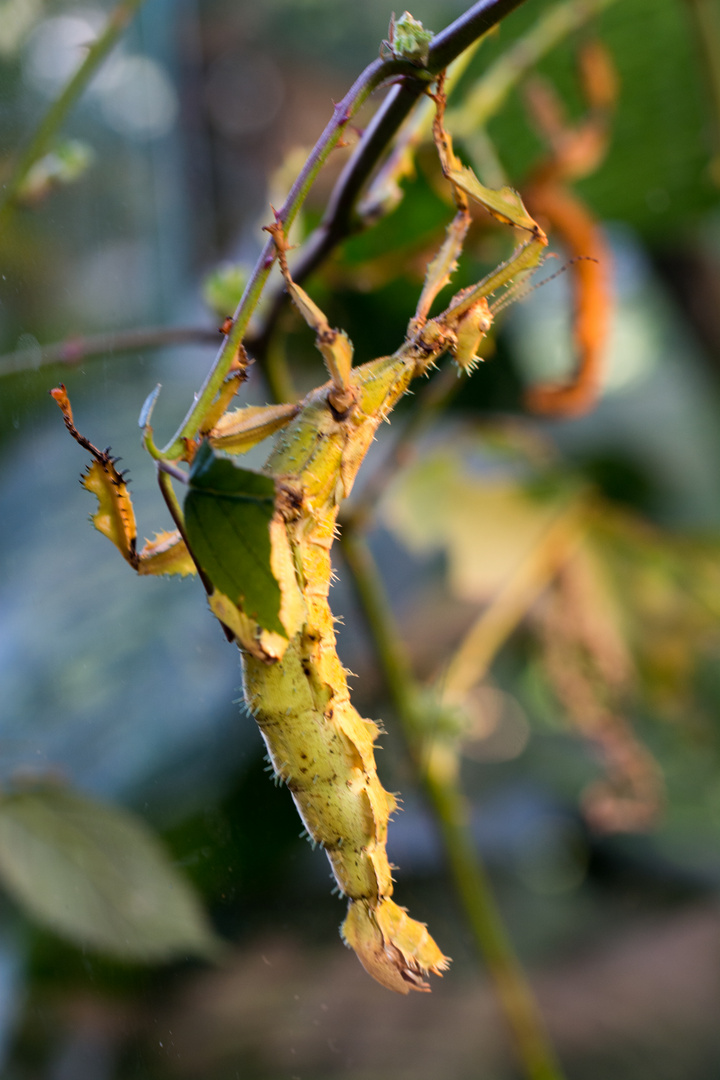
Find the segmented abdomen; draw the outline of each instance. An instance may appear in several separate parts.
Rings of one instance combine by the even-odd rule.
[[[244,680],[246,700],[263,734],[276,774],[287,784],[310,836],[327,851],[340,892],[349,897],[374,899],[392,894],[392,885],[385,847],[388,818],[395,806],[395,798],[383,789],[376,772],[372,744],[378,729],[374,723],[362,719],[347,699],[339,700],[334,691],[340,688],[318,680],[317,652],[321,642],[318,629],[306,626],[291,643],[282,660],[270,666],[252,657],[244,657]]]
[[[380,730],[374,722],[361,718],[350,702],[346,674],[339,660],[328,595],[331,576],[330,550],[334,538],[339,501],[348,494],[378,424],[405,391],[412,374],[412,364],[400,357],[389,357],[352,371],[357,402],[346,416],[338,418],[327,401],[328,386],[311,394],[299,415],[281,436],[266,469],[293,490],[300,510],[286,526],[307,611],[306,623],[291,641],[281,660],[270,664],[245,653],[243,657],[245,699],[263,734],[276,774],[287,784],[310,837],[325,849],[340,891],[351,900],[343,934],[371,975],[390,988],[403,993],[416,989],[430,989],[421,977],[429,971],[440,972],[448,963],[422,924],[415,923],[390,898],[394,890],[386,850],[388,820],[397,802],[383,787],[377,775],[373,745]]]

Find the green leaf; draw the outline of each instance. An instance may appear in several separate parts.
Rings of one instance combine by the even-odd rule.
[[[264,629],[285,635],[285,630],[280,620],[281,588],[271,569],[271,543],[269,527],[275,511],[275,483],[269,476],[235,466],[230,460],[215,455],[209,443],[205,442],[198,451],[190,473],[189,490],[184,503],[185,523],[190,547],[214,586],[239,606]]]
[[[144,824],[126,811],[81,797],[67,790],[48,786],[0,796],[0,881],[11,896],[37,921],[75,943],[128,960],[159,961],[189,954],[210,955],[217,953],[219,944],[207,922],[193,889],[171,864],[164,848]]]

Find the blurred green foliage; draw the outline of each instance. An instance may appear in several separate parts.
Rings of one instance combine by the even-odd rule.
[[[469,469],[485,507],[495,498],[493,549],[480,512],[460,536],[471,568],[473,522],[477,520],[477,572],[488,576],[519,538],[497,501],[498,490],[526,510],[560,491],[589,492],[592,540],[636,675],[623,699],[629,724],[660,765],[667,799],[654,836],[606,837],[589,830],[576,809],[583,790],[603,773],[593,747],[568,731],[567,712],[549,675],[537,624],[528,619],[505,644],[492,670],[496,738],[466,738],[462,768],[478,840],[494,869],[501,900],[521,952],[541,969],[566,957],[566,984],[594,1022],[560,1022],[572,1010],[548,1006],[570,1076],[702,1080],[715,1075],[718,1052],[711,973],[713,931],[681,937],[700,900],[717,898],[720,825],[718,631],[718,362],[706,321],[719,300],[717,191],[710,169],[714,115],[692,29],[693,5],[677,0],[619,0],[593,23],[619,71],[620,95],[609,155],[577,189],[598,218],[615,224],[621,366],[648,352],[655,364],[605,396],[595,416],[576,423],[537,424],[517,418],[526,370],[513,313],[490,361],[455,396],[445,424],[420,447],[426,463],[471,426],[454,478],[420,500],[415,518],[431,530],[441,499]],[[262,777],[257,734],[229,703],[240,678],[191,586],[131,581],[86,524],[87,498],[67,494],[80,464],[45,396],[59,372],[40,369],[5,379],[0,396],[4,578],[0,603],[8,615],[0,650],[5,685],[5,784],[20,766],[60,767],[79,788],[128,802],[165,834],[177,864],[195,883],[222,934],[236,945],[229,967],[208,973],[189,966],[134,972],[93,954],[79,954],[8,913],[0,957],[9,987],[0,1041],[8,1076],[72,1075],[72,1053],[96,1039],[91,1076],[285,1076],[512,1075],[474,971],[470,945],[440,870],[441,864],[351,599],[339,592],[344,658],[360,675],[357,697],[368,715],[385,717],[384,783],[406,793],[407,811],[394,825],[405,900],[424,910],[411,873],[433,877],[433,924],[458,968],[430,1001],[400,1015],[339,949],[323,861],[299,841],[291,800]],[[0,334],[3,349],[144,321],[206,319],[198,282],[220,258],[248,265],[258,245],[257,221],[269,218],[262,176],[292,149],[301,111],[315,138],[337,99],[386,35],[389,12],[379,0],[340,11],[337,1],[191,4],[149,0],[140,24],[122,47],[124,57],[149,56],[175,90],[179,121],[151,139],[112,126],[99,91],[82,100],[65,133],[93,147],[94,162],[75,182],[15,216],[3,241]],[[453,210],[425,149],[393,215],[351,239],[308,287],[334,323],[348,330],[360,361],[397,348],[416,301],[426,260]],[[111,358],[62,372],[95,440],[111,440],[131,464],[146,532],[162,523],[133,427],[140,402],[158,378],[165,383],[158,424],[173,423],[201,381],[207,361],[175,352]],[[478,595],[447,595],[453,555],[413,551],[380,528],[372,539],[418,672],[433,678],[478,614]],[[0,146],[10,149],[27,136],[49,98],[29,72],[35,32],[75,5],[36,5],[0,65]],[[219,83],[228,113],[239,106],[225,77],[227,57],[233,70],[260,56],[280,105],[258,130],[222,128],[209,104]],[[498,162],[518,186],[543,152],[517,89],[487,128]],[[527,0],[478,51],[456,99],[551,5]],[[575,117],[581,115],[573,38],[539,64]],[[319,381],[321,368],[307,334],[291,314],[284,317],[285,347],[300,385]],[[507,237],[477,230],[455,282],[466,285],[506,255]],[[652,267],[661,251],[666,267],[688,250],[704,256],[692,306]],[[592,996],[575,957],[600,938],[615,959],[605,992]],[[549,286],[530,298],[530,333],[539,352],[541,315],[568,303]],[[628,1025],[617,1022],[610,1003],[635,970],[649,989],[627,1002]],[[412,14],[437,30],[462,8],[428,0]],[[493,759],[503,733],[524,732],[521,753]],[[212,293],[223,316],[239,279]],[[477,420],[498,406],[510,417],[478,431]],[[321,185],[305,221],[316,221],[328,191]],[[413,490],[402,486],[388,512],[398,516]],[[53,902],[57,881],[27,885]],[[202,1001],[207,1038],[190,1024]],[[651,923],[659,930],[645,954],[640,945]],[[265,400],[257,376],[248,391]],[[466,1059],[458,1049],[472,1027]]]

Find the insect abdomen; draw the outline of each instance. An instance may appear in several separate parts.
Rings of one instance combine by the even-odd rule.
[[[392,894],[392,883],[385,848],[388,818],[395,806],[395,798],[381,787],[372,756],[372,738],[377,732],[376,725],[362,719],[349,702],[336,703],[330,694],[320,695],[327,700],[319,703],[302,654],[302,632],[289,646],[282,660],[270,666],[250,656],[244,656],[244,678],[246,699],[264,737],[276,773],[288,786],[311,839],[325,848],[341,892],[352,898],[374,898]]]

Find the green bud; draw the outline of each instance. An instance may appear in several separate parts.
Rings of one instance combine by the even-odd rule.
[[[390,26],[390,46],[395,57],[406,59],[420,66],[425,66],[428,60],[429,46],[433,38],[433,32],[424,29],[421,22],[416,19],[406,10],[399,19],[392,18]]]

